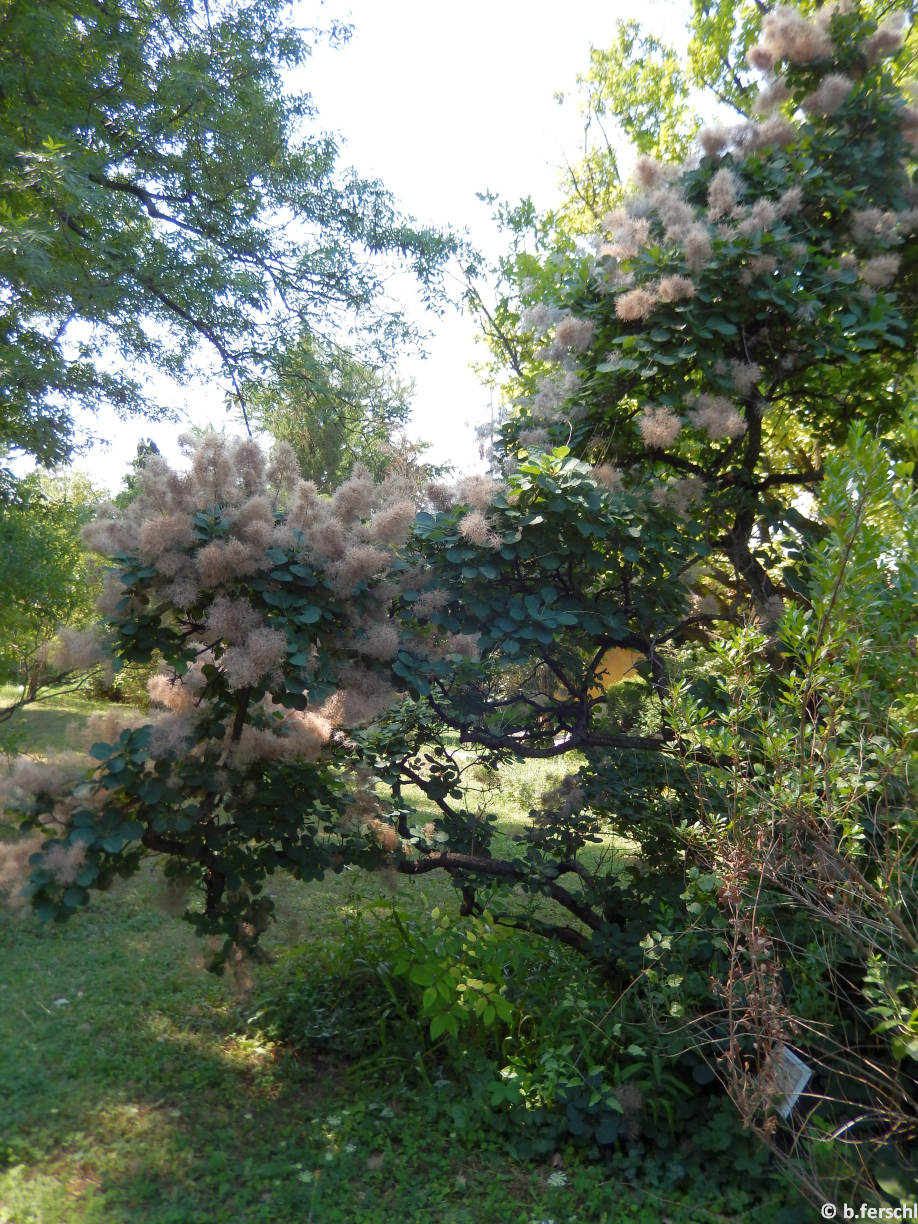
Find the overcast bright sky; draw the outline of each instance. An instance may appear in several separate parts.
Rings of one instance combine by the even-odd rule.
[[[488,208],[475,195],[486,189],[513,203],[529,194],[542,209],[557,201],[557,182],[566,157],[574,160],[582,145],[582,124],[574,99],[560,107],[554,99],[558,91],[574,92],[577,74],[587,71],[590,46],[610,45],[618,19],[636,16],[646,28],[676,41],[684,24],[684,5],[677,0],[554,0],[465,0],[459,5],[427,0],[327,0],[317,19],[314,0],[300,0],[298,14],[304,24],[316,24],[325,14],[353,23],[354,35],[342,48],[317,47],[302,83],[317,104],[319,125],[342,136],[342,159],[365,176],[378,176],[417,221],[467,229],[475,245],[495,255],[500,245]],[[406,361],[401,373],[416,380],[415,434],[433,443],[432,460],[468,466],[476,461],[473,424],[488,418],[489,397],[468,368],[475,355],[472,325],[454,313],[437,324],[426,362]],[[177,427],[102,423],[100,431],[111,439],[111,449],[78,462],[98,480],[116,488],[142,436],[151,436],[172,456]],[[225,423],[218,387],[191,389],[186,398],[189,414],[199,423]]]

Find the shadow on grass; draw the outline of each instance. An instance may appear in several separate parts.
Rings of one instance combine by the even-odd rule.
[[[295,1060],[244,1026],[251,1009],[222,981],[199,969],[203,948],[186,924],[152,909],[155,882],[150,872],[98,899],[64,927],[43,928],[27,915],[0,919],[0,1224],[343,1224],[520,1224],[549,1219],[595,1224],[646,1224],[667,1217],[675,1224],[742,1218],[671,1200],[650,1188],[629,1190],[610,1168],[564,1153],[565,1176],[553,1164],[513,1162],[500,1136],[474,1120],[457,1134],[455,1106],[468,1111],[469,1085],[451,1068],[436,1084],[420,1086],[409,1079],[373,1084],[342,1063]],[[367,904],[381,892],[378,880],[340,878],[299,890],[298,937],[335,942],[345,910]]]
[[[490,1217],[465,1208],[469,1186],[476,1185],[476,1203],[490,1199],[510,1166],[492,1144],[470,1155],[454,1145],[434,1090],[425,1101],[376,1098],[365,1085],[349,1082],[345,1067],[301,1063],[244,1031],[246,1008],[229,985],[199,969],[203,949],[186,924],[150,909],[152,879],[142,878],[102,896],[64,927],[43,927],[28,915],[0,916],[0,1206],[2,1224],[195,1224],[219,1220],[273,1222],[321,1220],[327,1224],[405,1220],[474,1224],[478,1219],[504,1219],[497,1197]],[[335,881],[316,907],[349,902],[347,882]],[[299,928],[317,935],[316,913],[306,910]]]

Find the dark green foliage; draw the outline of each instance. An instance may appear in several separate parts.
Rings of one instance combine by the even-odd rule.
[[[493,501],[489,540],[477,543],[464,532],[469,507],[417,518],[415,534],[434,579],[452,595],[446,607],[428,618],[431,625],[476,635],[481,661],[463,668],[446,664],[434,670],[426,662],[404,672],[423,693],[430,685],[417,674],[450,677],[443,687],[455,709],[452,719],[475,725],[475,742],[494,747],[546,747],[546,742],[566,730],[574,747],[594,739],[593,714],[601,702],[602,655],[613,646],[651,653],[662,628],[685,611],[687,592],[671,576],[689,567],[709,550],[692,524],[676,524],[664,510],[649,514],[636,495],[605,492],[587,467],[561,447],[525,458]],[[508,663],[529,680],[516,705],[506,699],[500,676]],[[530,691],[537,672],[545,679],[542,692]],[[511,730],[525,737],[514,745],[506,735]]]
[[[385,906],[353,914],[334,959],[320,949],[301,947],[284,954],[279,964],[264,974],[252,1025],[292,1045],[306,1057],[330,1059],[362,1080],[383,1084],[399,1078],[413,1095],[434,1080],[442,1114],[465,1143],[490,1132],[519,1160],[530,1160],[575,1146],[614,1169],[628,1169],[634,1181],[684,1193],[701,1184],[705,1168],[724,1187],[729,1180],[725,1157],[742,1173],[748,1201],[767,1194],[768,1158],[752,1137],[742,1135],[706,1065],[694,1056],[667,1059],[638,1045],[645,1022],[639,1009],[611,1021],[606,990],[581,960],[547,944],[537,945],[479,922],[426,921],[426,917],[405,906],[387,912]],[[469,994],[482,998],[488,985],[507,1010],[489,1020],[484,1007],[473,1025]],[[444,973],[467,985],[464,999],[442,986]],[[456,1027],[435,1025],[436,1014],[456,1017]]]

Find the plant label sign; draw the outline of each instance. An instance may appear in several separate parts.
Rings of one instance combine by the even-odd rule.
[[[776,1111],[782,1119],[787,1119],[814,1073],[804,1061],[785,1045],[781,1044],[776,1047],[769,1062],[768,1072],[772,1079]]]

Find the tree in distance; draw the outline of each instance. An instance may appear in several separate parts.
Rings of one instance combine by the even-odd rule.
[[[75,443],[73,409],[111,404],[121,411],[155,414],[140,372],[154,370],[181,377],[203,347],[235,387],[304,335],[344,338],[380,352],[399,331],[399,320],[377,304],[381,279],[393,261],[414,271],[424,292],[431,292],[452,240],[406,221],[380,183],[341,169],[334,138],[314,131],[315,112],[307,94],[289,92],[284,78],[308,67],[311,40],[321,35],[292,27],[282,0],[205,3],[201,0],[9,0],[0,7],[0,361],[0,447],[51,464],[65,460]],[[362,336],[357,339],[347,317],[359,310]],[[328,34],[334,41],[347,33],[334,25]]]

